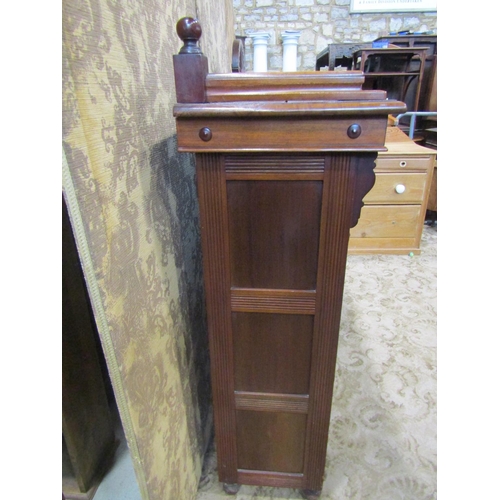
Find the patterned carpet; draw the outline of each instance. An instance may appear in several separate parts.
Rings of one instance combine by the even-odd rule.
[[[430,500],[436,498],[436,363],[437,227],[425,226],[421,244],[422,254],[414,257],[386,255],[348,256],[343,310],[324,484],[321,498],[331,500]],[[196,500],[302,499],[298,490],[279,488],[243,486],[235,497],[226,496],[217,478],[215,450],[211,449],[206,458],[205,471]]]

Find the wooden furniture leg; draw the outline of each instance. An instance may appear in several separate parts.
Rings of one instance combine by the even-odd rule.
[[[226,493],[230,495],[235,495],[237,494],[239,490],[241,485],[237,484],[235,484],[223,483],[223,488],[225,492]]]
[[[321,494],[321,490],[316,490],[304,489],[300,491],[300,492],[303,498],[307,500],[318,500]]]

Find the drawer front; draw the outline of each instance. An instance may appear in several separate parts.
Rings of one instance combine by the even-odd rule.
[[[340,151],[372,151],[383,148],[385,133],[386,118],[368,117],[352,119],[348,118],[315,117],[311,118],[297,117],[287,117],[244,118],[206,118],[176,119],[178,150],[182,152],[229,152],[276,151],[285,152]],[[362,132],[358,137],[350,138],[347,132],[354,123],[358,124]]]
[[[416,157],[409,156],[387,157],[379,155],[376,161],[376,166],[375,171],[389,170],[392,171],[424,170],[428,169],[432,161],[432,156]]]
[[[417,234],[419,225],[422,206],[418,205],[407,206],[391,205],[384,206],[378,205],[367,205],[362,208],[360,218],[357,225],[351,229],[350,234],[351,238],[414,238]]]
[[[414,238],[350,238],[349,242],[348,253],[352,255],[369,254],[394,254],[403,255],[413,251],[414,256],[421,253],[419,246],[420,239],[416,237]]]
[[[362,201],[366,204],[372,204],[376,203],[389,204],[423,203],[427,174],[425,173],[377,173],[374,187],[370,191]]]

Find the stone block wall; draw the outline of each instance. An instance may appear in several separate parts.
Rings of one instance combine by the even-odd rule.
[[[271,34],[268,46],[268,71],[282,71],[283,46],[280,34],[286,30],[300,30],[297,63],[297,70],[314,70],[317,55],[331,43],[368,43],[381,36],[404,30],[419,32],[437,31],[437,12],[428,12],[349,14],[350,0],[233,0],[235,25],[235,34],[240,35],[247,35],[252,32],[261,31]],[[246,71],[253,71],[253,49],[251,39],[247,38],[245,44]]]

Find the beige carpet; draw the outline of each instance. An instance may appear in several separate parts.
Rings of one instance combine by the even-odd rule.
[[[430,500],[436,498],[436,346],[437,228],[425,226],[421,246],[422,254],[418,256],[348,256],[345,291],[324,486],[321,498],[332,500]],[[205,462],[206,475],[200,483],[197,500],[300,499],[298,490],[279,488],[243,486],[235,497],[226,496],[217,478],[215,451],[211,450]]]

